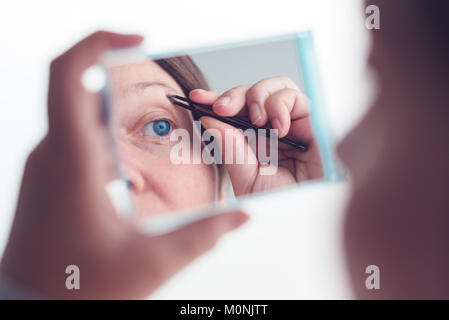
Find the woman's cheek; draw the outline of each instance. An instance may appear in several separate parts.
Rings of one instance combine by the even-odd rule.
[[[212,166],[210,166],[203,164],[187,164],[181,165],[171,164],[170,172],[171,171],[170,176],[176,186],[172,190],[178,202],[178,207],[182,208],[184,206],[190,208],[194,206],[206,204],[214,201],[215,187],[214,179],[215,180]]]

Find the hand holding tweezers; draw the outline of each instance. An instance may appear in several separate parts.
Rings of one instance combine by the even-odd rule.
[[[213,112],[212,106],[193,102],[193,101],[187,98],[181,96],[175,95],[170,95],[166,97],[174,104],[191,111],[201,116],[206,116],[211,117],[235,127],[243,130],[252,129],[259,133],[259,129],[266,129],[261,132],[265,132],[265,136],[270,139],[277,138],[279,142],[292,146],[302,151],[307,151],[308,147],[304,143],[299,143],[287,138],[280,138],[265,128],[260,128],[249,122],[243,119],[239,118],[235,116],[227,117],[223,117],[218,115]],[[209,111],[208,113],[200,109],[202,109]]]

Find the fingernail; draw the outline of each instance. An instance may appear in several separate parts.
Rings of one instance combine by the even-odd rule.
[[[219,98],[214,104],[214,106],[226,106],[230,101],[231,100],[230,97],[226,96]]]
[[[278,130],[278,136],[282,136],[283,132],[283,130],[280,122],[278,118],[273,118],[271,121],[271,123],[273,127],[273,128]]]
[[[257,123],[261,118],[262,116],[260,107],[257,103],[253,103],[249,105],[249,109],[250,117],[251,118],[253,123]]]

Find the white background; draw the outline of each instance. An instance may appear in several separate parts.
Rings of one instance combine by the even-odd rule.
[[[313,30],[331,125],[338,138],[342,137],[364,112],[370,93],[365,63],[368,48],[367,31],[364,26],[363,2],[358,0],[307,0],[245,1],[241,0],[161,1],[20,1],[2,1],[0,16],[0,221],[0,253],[3,249],[14,210],[23,167],[26,156],[46,132],[46,95],[48,76],[48,66],[52,58],[64,51],[77,40],[98,29],[105,29],[122,32],[137,32],[147,36],[147,47],[153,52],[218,44],[276,35],[309,29]],[[244,205],[252,215],[252,219],[244,228],[225,237],[212,252],[202,257],[180,273],[154,294],[152,298],[274,298],[351,298],[346,276],[341,244],[341,231],[344,203],[347,196],[347,186],[341,183],[334,185],[312,185],[262,198],[258,198]]]

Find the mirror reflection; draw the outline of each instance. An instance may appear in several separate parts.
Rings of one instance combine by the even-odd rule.
[[[324,178],[320,149],[311,120],[311,102],[305,91],[296,38],[272,41],[178,55],[146,59],[113,66],[108,70],[115,141],[125,173],[127,184],[132,191],[135,205],[141,218],[168,212],[182,211],[225,200],[274,190],[300,183]]]

